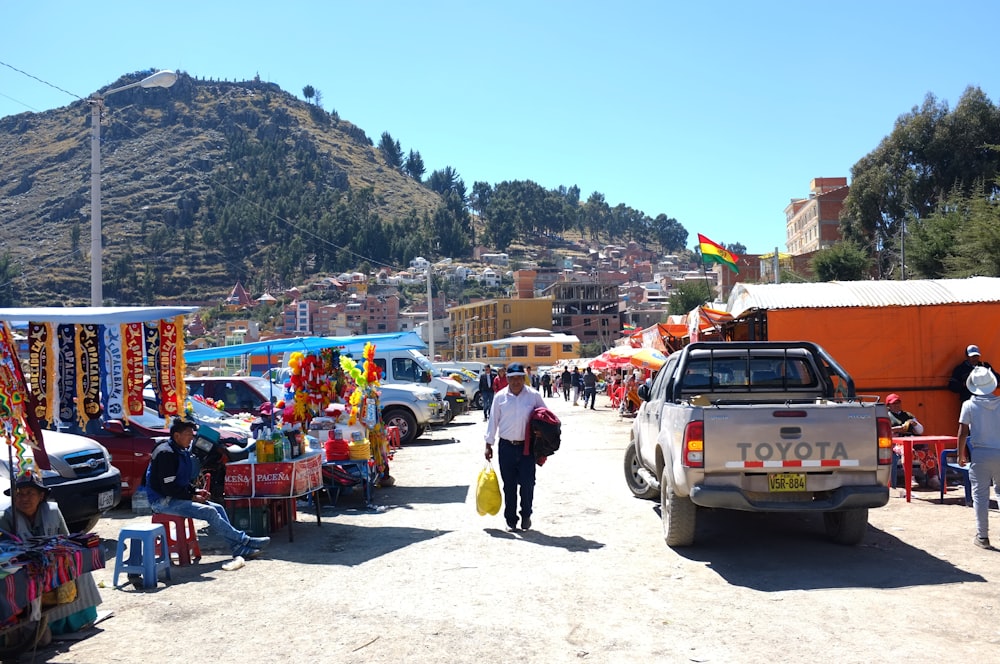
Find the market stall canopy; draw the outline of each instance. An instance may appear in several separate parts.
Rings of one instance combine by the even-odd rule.
[[[104,325],[134,323],[173,318],[177,316],[190,314],[197,311],[198,307],[32,307],[28,308],[0,308],[0,320],[5,320],[16,326],[25,325],[29,322],[67,324],[95,324]]]
[[[393,350],[422,349],[427,346],[416,333],[412,332],[393,333],[338,337],[301,337],[261,341],[235,345],[186,351],[184,355],[186,363],[196,363],[205,361],[251,355],[270,355],[287,352],[312,352],[326,348],[337,347],[348,353],[361,353],[366,343],[372,343],[380,350]]]
[[[668,358],[661,351],[651,348],[643,348],[631,356],[630,360],[632,365],[642,369],[659,370]]]

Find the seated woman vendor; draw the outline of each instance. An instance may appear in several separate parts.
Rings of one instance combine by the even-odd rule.
[[[0,529],[22,540],[37,536],[69,535],[68,529],[63,516],[55,503],[46,501],[49,491],[37,476],[30,474],[22,474],[16,478],[12,505],[6,508],[0,518]],[[90,572],[75,578],[75,600],[64,601],[73,594],[71,588],[62,588],[56,593],[64,603],[58,603],[49,609],[47,614],[49,629],[56,635],[76,631],[93,624],[97,617],[96,606],[101,603],[101,597]],[[9,488],[4,494],[12,495]]]

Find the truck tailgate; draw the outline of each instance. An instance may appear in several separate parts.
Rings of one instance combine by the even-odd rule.
[[[839,468],[845,471],[871,471],[877,468],[877,436],[876,409],[856,403],[838,403],[832,402],[802,405],[728,405],[704,409],[704,453],[705,473],[734,473],[787,468],[803,472],[828,472]]]

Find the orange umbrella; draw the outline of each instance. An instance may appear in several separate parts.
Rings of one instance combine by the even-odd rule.
[[[631,355],[630,360],[632,365],[642,369],[659,370],[668,358],[661,351],[651,348],[643,348]]]

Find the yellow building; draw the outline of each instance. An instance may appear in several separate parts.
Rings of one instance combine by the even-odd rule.
[[[473,344],[471,349],[475,351],[475,359],[495,366],[512,362],[520,362],[533,368],[553,366],[563,359],[574,360],[579,359],[580,339],[575,336],[534,328],[518,331],[512,336],[495,340]]]
[[[552,300],[548,298],[533,298],[531,299],[497,299],[485,300],[448,309],[450,322],[449,331],[450,346],[455,360],[476,360],[481,357],[475,353],[484,351],[480,346],[478,351],[474,344],[502,339],[526,328],[538,328],[547,335],[551,329],[552,317]]]

